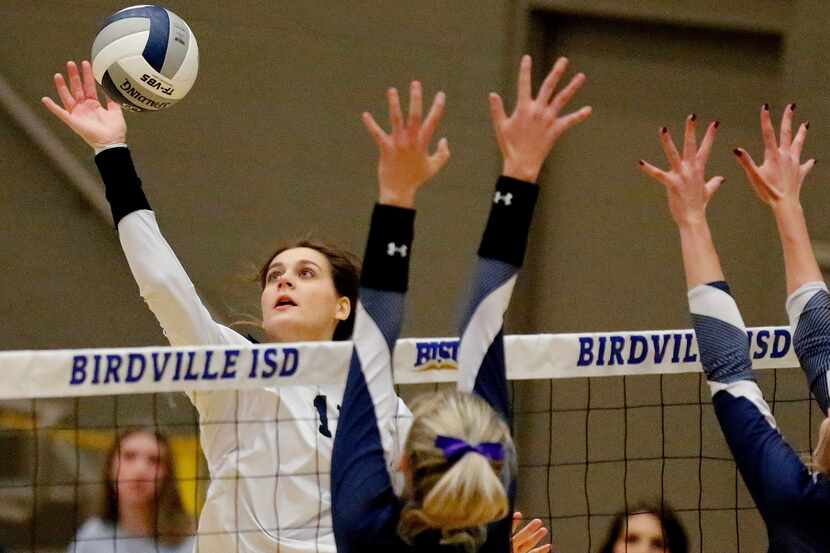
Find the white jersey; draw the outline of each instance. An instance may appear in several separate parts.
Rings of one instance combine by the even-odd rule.
[[[345,373],[342,382],[323,387],[291,387],[187,393],[199,413],[201,446],[208,463],[211,479],[205,504],[200,516],[195,548],[197,553],[336,553],[331,516],[330,471],[332,448],[345,381]],[[249,340],[233,330],[215,322],[200,300],[190,279],[160,232],[153,212],[147,209],[131,212],[118,222],[120,241],[141,294],[160,323],[171,346],[207,344],[250,344]],[[397,418],[387,430],[400,452],[411,422],[411,414],[400,399]],[[390,470],[397,471],[397,454],[390,461]]]

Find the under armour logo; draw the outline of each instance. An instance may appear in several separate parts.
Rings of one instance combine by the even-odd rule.
[[[493,202],[497,205],[500,201],[506,206],[511,206],[513,196],[512,193],[501,194],[498,190],[495,193]]]
[[[394,242],[390,242],[387,246],[387,256],[393,256],[399,253],[402,258],[407,256],[408,249],[406,245],[397,246]]]

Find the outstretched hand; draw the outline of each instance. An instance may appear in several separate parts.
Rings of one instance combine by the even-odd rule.
[[[43,97],[42,102],[48,110],[61,120],[93,148],[100,148],[108,145],[126,142],[126,125],[120,105],[106,97],[106,108],[99,101],[90,63],[86,60],[81,63],[81,73],[74,61],[67,61],[67,75],[69,82],[69,87],[62,74],[58,73],[54,76],[55,87],[63,107],[59,106],[50,97]]]
[[[639,163],[642,171],[664,185],[667,189],[669,206],[674,220],[680,226],[704,221],[706,208],[709,201],[725,179],[720,175],[707,180],[704,175],[719,123],[718,121],[710,123],[698,149],[696,135],[696,115],[691,115],[686,119],[684,143],[682,155],[677,149],[667,128],[663,127],[659,132],[659,139],[670,165],[670,171],[664,171],[640,159]]]
[[[548,553],[552,546],[547,544],[536,547],[542,539],[547,535],[548,531],[543,525],[541,519],[533,519],[520,529],[523,516],[521,512],[515,512],[513,516],[512,531],[512,553]]]
[[[747,151],[738,147],[734,151],[737,160],[744,170],[758,197],[774,209],[783,204],[798,205],[800,192],[804,180],[816,163],[816,159],[810,159],[802,164],[800,158],[810,123],[801,123],[794,139],[792,135],[792,126],[795,108],[795,104],[789,104],[785,109],[782,117],[779,140],[776,141],[775,130],[772,123],[768,104],[764,104],[761,109],[760,119],[764,146],[764,163],[758,167]]]
[[[532,98],[531,81],[531,56],[525,55],[521,60],[518,79],[517,104],[513,112],[508,118],[501,97],[493,92],[489,96],[491,116],[498,143],[504,160],[503,174],[521,180],[535,182],[546,158],[560,136],[573,126],[587,119],[593,110],[589,105],[569,114],[559,115],[587,79],[583,73],[579,73],[572,78],[568,85],[554,96],[554,90],[567,68],[568,60],[562,56],[558,59],[540,87],[536,98]]]
[[[413,81],[410,86],[410,100],[408,120],[404,122],[398,91],[394,88],[390,88],[387,93],[391,131],[387,134],[368,111],[362,114],[363,122],[379,148],[380,156],[378,165],[379,195],[379,203],[413,208],[417,191],[439,171],[449,160],[450,154],[447,139],[441,138],[434,153],[429,154],[429,146],[435,131],[444,113],[445,95],[442,91],[436,95],[427,117],[422,122],[422,89],[420,81]]]

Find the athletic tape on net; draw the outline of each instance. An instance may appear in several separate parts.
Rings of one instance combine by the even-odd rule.
[[[179,348],[157,347],[68,350],[37,350],[0,352],[0,399],[57,397],[221,389],[237,389],[280,386],[344,384],[352,349],[350,342],[251,345],[246,347],[228,346],[206,346]],[[507,335],[505,342],[508,379],[519,380],[697,372],[700,368],[696,341],[692,330],[570,334]],[[458,340],[452,337],[398,340],[394,356],[395,380],[399,384],[450,382],[457,379]],[[785,327],[760,327],[747,330],[754,366],[759,369],[797,367],[798,363],[793,351],[790,330]]]

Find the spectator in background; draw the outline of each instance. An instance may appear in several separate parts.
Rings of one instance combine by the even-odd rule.
[[[194,521],[185,510],[174,478],[175,472],[174,460],[169,442],[163,434],[150,429],[136,429],[125,432],[118,437],[108,453],[103,475],[106,489],[101,516],[87,519],[68,548],[68,553],[191,553],[193,546]]]
[[[621,512],[616,515],[612,523],[607,537],[598,553],[688,553],[688,538],[685,530],[671,508],[665,505],[642,504],[626,512]]]

